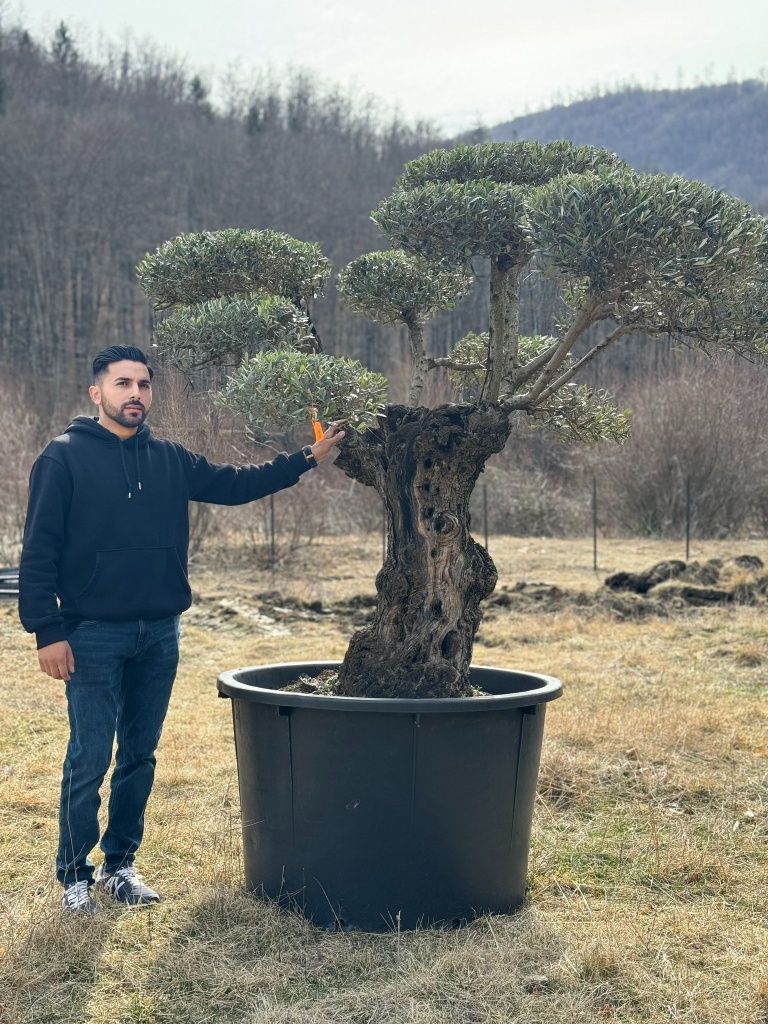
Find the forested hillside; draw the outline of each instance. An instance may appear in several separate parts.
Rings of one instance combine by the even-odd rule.
[[[434,146],[451,144],[427,125],[381,119],[372,102],[319,84],[299,71],[278,81],[265,76],[224,81],[215,107],[202,80],[149,46],[104,50],[98,60],[85,58],[63,24],[50,41],[36,40],[22,28],[0,27],[0,362],[5,378],[34,377],[41,401],[67,402],[82,392],[90,356],[101,347],[119,341],[149,342],[153,314],[136,285],[134,267],[145,253],[179,232],[237,226],[271,227],[320,244],[337,271],[358,254],[387,244],[368,218],[409,159]],[[726,187],[757,202],[768,193],[768,172],[761,161],[768,129],[767,86],[755,82],[672,92],[632,90],[532,115],[495,129],[495,137],[571,138],[612,147],[637,167],[676,170]],[[345,312],[332,284],[313,312],[328,351],[351,355],[392,376],[395,401],[407,347],[404,335]],[[668,358],[667,344],[634,338],[614,348],[592,372],[591,384],[639,377]],[[439,316],[428,330],[428,347],[440,356],[467,330],[486,328],[486,281],[453,311]],[[522,287],[521,325],[524,332],[553,332],[560,305],[553,284],[533,271]],[[480,279],[489,273],[478,259],[475,269]]]
[[[0,200],[0,365],[33,372],[53,400],[81,391],[88,358],[103,345],[130,338],[146,344],[150,326],[150,309],[136,286],[134,265],[146,252],[179,232],[239,225],[276,228],[320,244],[338,271],[351,258],[382,243],[368,215],[392,184],[406,161],[439,141],[425,126],[408,127],[397,121],[380,123],[371,107],[339,92],[323,91],[299,72],[280,84],[264,79],[250,86],[230,81],[222,109],[213,110],[202,81],[185,73],[180,65],[148,50],[112,51],[98,65],[82,59],[70,34],[62,26],[51,43],[43,45],[18,28],[0,34]],[[318,318],[332,348],[375,360],[379,328],[340,311],[332,290]]]
[[[639,170],[676,173],[712,184],[744,199],[764,210],[768,209],[768,81],[748,81],[675,90],[631,88],[567,105],[560,105],[501,124],[490,130],[491,138],[500,141],[518,138],[534,139],[544,142],[562,138],[612,149]]]

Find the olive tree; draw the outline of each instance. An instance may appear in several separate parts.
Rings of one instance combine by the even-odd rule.
[[[356,258],[339,274],[338,288],[351,309],[381,323],[405,325],[411,342],[411,380],[407,405],[386,404],[386,380],[352,361],[327,355],[310,320],[310,304],[326,282],[330,268],[317,247],[274,232],[237,230],[179,236],[140,263],[139,280],[160,309],[175,308],[157,329],[156,342],[187,368],[213,362],[225,369],[218,400],[242,414],[251,433],[262,437],[306,423],[306,406],[315,405],[323,420],[346,419],[350,428],[336,466],[380,494],[388,521],[388,550],[377,580],[378,603],[371,623],[354,634],[340,672],[337,692],[349,695],[423,697],[467,695],[472,644],[481,618],[481,604],[498,580],[492,560],[470,535],[469,497],[488,458],[503,448],[520,421],[542,425],[570,439],[622,441],[629,430],[629,414],[613,405],[607,395],[576,383],[578,372],[608,346],[633,333],[672,336],[691,344],[729,349],[747,356],[768,352],[768,232],[765,221],[744,202],[701,183],[675,176],[637,173],[608,151],[561,142],[492,143],[436,150],[407,164],[394,190],[371,215],[392,247]],[[439,311],[450,307],[472,284],[473,259],[490,263],[489,330],[458,339],[447,358],[434,358],[425,349],[423,326]],[[556,280],[568,313],[555,336],[521,337],[517,328],[520,278],[533,263]],[[442,365],[458,389],[457,402],[430,408],[420,403],[426,375]],[[587,338],[593,341],[577,359],[573,349]]]

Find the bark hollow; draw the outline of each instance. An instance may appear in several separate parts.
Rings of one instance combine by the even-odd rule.
[[[354,634],[341,669],[337,692],[346,695],[377,697],[455,697],[470,694],[468,673],[474,638],[481,619],[480,602],[492,592],[498,576],[489,554],[470,535],[469,501],[475,482],[489,456],[503,448],[511,430],[508,418],[495,404],[448,405],[433,409],[390,406],[377,429],[357,453],[338,460],[349,474],[376,487],[383,500],[388,523],[387,555],[376,581],[378,603],[372,622]]]

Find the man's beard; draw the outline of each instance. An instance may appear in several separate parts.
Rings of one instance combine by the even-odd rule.
[[[147,411],[143,406],[140,411],[140,415],[133,415],[126,411],[124,406],[119,407],[113,406],[102,397],[101,407],[106,416],[115,422],[125,427],[131,428],[140,426],[147,417]]]

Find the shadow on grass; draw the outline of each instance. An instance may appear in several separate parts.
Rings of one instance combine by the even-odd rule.
[[[528,910],[511,917],[481,918],[462,929],[427,929],[400,933],[328,932],[316,928],[304,918],[232,887],[198,893],[157,928],[157,941],[148,955],[141,984],[141,1004],[134,1003],[134,1018],[155,1024],[251,1021],[268,1024],[373,1020],[443,1021],[445,1013],[463,1012],[466,1019],[494,1019],[493,1014],[511,1017],[530,1001],[542,998],[542,987],[554,982],[553,967],[562,954],[561,940]]]
[[[4,938],[0,971],[0,1019],[6,1024],[78,1024],[90,1018],[89,1007],[102,980],[104,951],[109,949],[113,932],[117,924],[117,913],[106,911],[96,916],[80,915],[64,916],[59,906],[46,899],[46,906],[20,908],[22,913],[4,913],[3,930]]]

